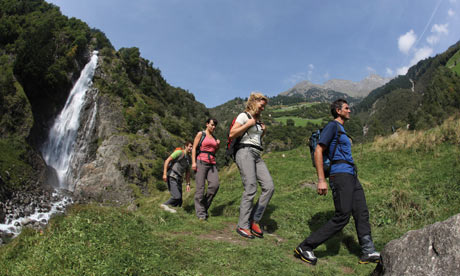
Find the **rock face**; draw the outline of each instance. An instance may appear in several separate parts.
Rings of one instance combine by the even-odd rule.
[[[304,95],[308,100],[323,101],[327,102],[332,99],[340,97],[343,98],[351,97],[356,98],[364,98],[373,90],[387,83],[390,79],[381,77],[375,74],[372,74],[359,82],[355,82],[347,80],[335,79],[330,80],[321,85],[314,84],[308,81],[303,81],[297,84],[286,92],[280,93],[280,95],[291,96],[297,94]]]
[[[324,88],[342,92],[347,94],[353,97],[359,97],[363,98],[367,96],[371,91],[387,83],[391,79],[381,77],[380,75],[372,74],[367,77],[359,82],[355,82],[347,80],[335,79],[330,80],[324,83]]]
[[[80,158],[76,158],[72,165],[72,169],[75,181],[71,188],[77,201],[94,201],[118,204],[128,203],[133,199],[132,192],[127,183],[121,171],[121,163],[123,163],[123,149],[128,143],[126,136],[118,135],[118,128],[122,128],[124,123],[121,107],[117,102],[102,94],[97,95],[93,90],[91,98],[95,99],[91,103],[96,103],[97,114],[95,124],[86,129],[84,122],[79,131],[77,145],[81,144]],[[82,114],[83,121],[90,121],[95,107],[85,109]],[[97,142],[103,141],[98,147]]]
[[[460,267],[460,213],[444,221],[435,223],[419,230],[410,231],[400,238],[389,242],[381,253],[382,257],[382,262],[377,267],[373,275],[439,275],[459,275]]]

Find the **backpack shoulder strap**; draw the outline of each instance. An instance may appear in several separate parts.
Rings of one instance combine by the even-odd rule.
[[[338,122],[334,120],[332,121],[335,122],[337,128],[336,130],[336,134],[334,138],[335,140],[336,138],[336,143],[333,150],[331,157],[331,162],[333,159],[338,146],[340,140],[339,140],[341,135],[346,133],[340,129],[340,126]]]
[[[205,139],[206,135],[206,131],[201,131],[202,134],[199,142],[197,146],[198,149],[200,149],[203,141]]]

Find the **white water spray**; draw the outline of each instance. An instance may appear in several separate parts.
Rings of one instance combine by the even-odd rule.
[[[74,145],[80,124],[80,112],[85,102],[86,93],[92,84],[92,80],[97,64],[98,57],[96,51],[94,51],[90,61],[84,68],[78,80],[71,91],[63,109],[56,119],[50,131],[48,139],[43,148],[42,153],[47,165],[55,169],[59,184],[59,189],[69,189],[69,165],[74,154]]]

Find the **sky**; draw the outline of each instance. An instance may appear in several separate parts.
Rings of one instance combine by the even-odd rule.
[[[164,78],[173,86],[180,87],[194,94],[196,99],[210,108],[224,103],[236,97],[246,98],[253,91],[259,91],[270,97],[288,90],[301,81],[307,80],[316,84],[322,84],[331,79],[343,79],[357,82],[374,73],[384,77],[392,77],[406,73],[408,68],[421,60],[441,53],[460,40],[460,0],[327,0],[323,1],[307,0],[78,0],[45,0],[58,6],[64,15],[77,18],[104,32],[117,50],[123,47],[138,47],[142,57],[152,62],[154,67],[160,69]]]

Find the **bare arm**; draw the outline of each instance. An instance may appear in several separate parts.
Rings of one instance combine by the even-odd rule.
[[[200,140],[202,136],[202,131],[198,132],[194,140],[192,150],[192,169],[196,171],[197,166],[196,163],[196,149]]]
[[[172,157],[170,156],[165,160],[164,164],[163,173],[163,179],[166,183],[167,179],[167,171],[169,164],[172,160]]]
[[[247,129],[256,124],[256,120],[253,118],[249,119],[248,120],[244,125],[236,122],[235,123],[230,131],[229,138],[232,139],[233,139],[242,135],[247,131]]]
[[[190,172],[189,168],[186,172],[186,191],[189,192],[190,190]]]
[[[323,167],[323,152],[326,151],[326,146],[320,144],[316,147],[314,157],[315,165],[317,172],[318,178],[317,191],[319,195],[326,195],[328,190],[328,188],[325,177]]]

